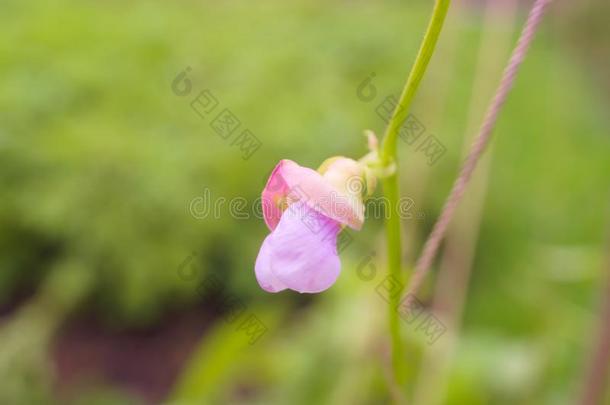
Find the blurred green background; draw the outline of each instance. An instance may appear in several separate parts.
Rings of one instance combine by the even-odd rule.
[[[281,404],[388,404],[386,307],[376,288],[384,279],[383,220],[371,217],[342,254],[343,272],[336,285],[322,295],[266,294],[254,280],[253,264],[267,228],[252,210],[271,169],[283,157],[314,168],[331,155],[358,157],[366,154],[364,128],[381,134],[385,126],[375,110],[387,95],[400,93],[432,8],[428,1],[301,0],[225,1],[1,1],[0,6],[0,364],[0,404],[70,403]],[[608,65],[610,52],[607,2],[554,2],[498,122],[492,145],[450,234],[454,250],[446,249],[420,299],[449,329],[432,345],[408,324],[403,325],[410,381],[403,394],[419,403],[472,404],[564,404],[578,399],[595,335],[604,280],[604,238],[609,222],[610,138]],[[447,151],[432,167],[414,146],[400,144],[402,195],[414,199],[410,214],[403,221],[408,272],[444,201],[514,43],[530,2],[454,2],[439,44],[412,111]],[[218,136],[210,126],[214,114],[226,107],[260,140],[261,147],[245,160],[239,146]],[[232,216],[227,202],[216,215],[192,215],[193,202],[246,199],[249,219]],[[191,109],[191,100],[208,88],[220,103],[213,115],[202,118]],[[456,274],[465,270],[468,289],[441,288],[444,267]],[[252,313],[267,330],[256,342],[240,324]],[[374,72],[375,99],[367,102],[358,97],[358,86]],[[171,83],[189,66],[190,94],[176,95]],[[372,271],[368,280],[360,276],[364,266]],[[424,372],[434,365],[445,372]]]

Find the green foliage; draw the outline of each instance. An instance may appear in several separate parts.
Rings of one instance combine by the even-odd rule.
[[[54,300],[65,310],[83,302],[111,322],[125,327],[153,324],[162,314],[200,299],[196,287],[199,277],[213,272],[225,281],[230,292],[263,313],[301,301],[292,294],[269,295],[260,291],[253,276],[253,262],[267,229],[251,210],[270,170],[281,157],[314,167],[331,155],[363,156],[365,127],[381,133],[385,125],[374,110],[384,96],[398,93],[417,49],[429,10],[427,2],[341,2],[265,0],[255,7],[251,2],[83,1],[4,1],[0,5],[0,180],[0,305],[12,302],[18,294],[51,279]],[[538,38],[504,110],[495,135],[489,187],[465,316],[465,334],[451,371],[448,403],[501,403],[509,387],[511,403],[556,403],[574,394],[590,340],[603,251],[601,246],[610,170],[607,107],[581,63],[545,33]],[[335,288],[300,311],[295,322],[271,314],[267,320],[273,327],[267,341],[242,350],[240,338],[221,322],[206,336],[175,389],[176,401],[228,401],[250,403],[378,403],[389,400],[377,349],[386,338],[370,331],[386,329],[378,318],[362,316],[369,311],[385,311],[373,285],[353,280],[354,270],[367,249],[353,248],[344,253],[344,272]],[[412,111],[447,147],[447,153],[431,170],[426,198],[414,204],[426,213],[428,230],[445,197],[461,161],[462,140],[480,36],[480,19],[469,17],[459,24],[456,63],[446,65],[443,53],[432,58],[431,67],[455,74],[447,89],[439,91],[435,74],[425,79]],[[193,98],[206,88],[262,141],[261,149],[244,161],[238,147],[220,137],[189,106]],[[44,315],[27,317],[3,331],[0,358],[8,365],[20,358],[21,335],[36,340],[23,346],[40,348],[23,358],[24,376],[43,363],[51,328]],[[245,197],[250,219],[232,219],[225,203],[218,218],[193,218],[188,205],[208,189],[214,199]],[[369,104],[356,98],[356,87],[373,71],[379,98]],[[182,97],[172,93],[172,80],[189,65],[192,94]],[[354,234],[359,246],[377,246],[377,221],[369,221],[363,234]],[[6,377],[0,384],[0,392],[24,394],[30,383]],[[195,279],[180,278],[178,268],[194,252]],[[424,157],[412,147],[401,145],[402,162],[423,161]],[[43,393],[31,401],[44,400],[48,386],[46,371],[34,376]],[[434,99],[446,109],[442,118],[430,113]],[[100,403],[112,402],[115,395],[98,394]],[[412,368],[416,367],[421,347],[415,347]],[[241,386],[252,389],[254,395],[239,395]],[[411,184],[404,184],[402,194],[410,196]]]

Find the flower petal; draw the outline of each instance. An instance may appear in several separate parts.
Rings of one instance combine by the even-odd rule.
[[[286,289],[286,286],[275,276],[271,270],[271,265],[270,260],[272,251],[270,241],[272,235],[268,235],[264,240],[255,263],[255,272],[256,278],[261,288],[266,291],[274,293]]]
[[[282,217],[278,225],[265,242],[269,244],[269,257],[260,261],[268,260],[271,273],[287,288],[303,293],[316,293],[327,289],[334,284],[339,275],[341,266],[336,247],[337,236],[341,229],[340,223],[323,215],[310,207],[304,201],[291,204]]]
[[[361,229],[364,219],[364,206],[360,201],[333,186],[330,181],[314,170],[300,166],[291,160],[281,160],[272,172],[262,193],[262,205],[265,222],[270,229],[274,230],[278,224],[286,207],[297,201],[306,201],[307,205],[340,223],[351,227],[357,230]]]

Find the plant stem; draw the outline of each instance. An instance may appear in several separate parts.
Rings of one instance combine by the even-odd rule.
[[[432,15],[416,58],[400,97],[398,104],[395,109],[384,134],[381,150],[381,159],[384,166],[392,162],[390,161],[396,158],[396,143],[399,130],[407,116],[408,116],[410,105],[427,67],[435,48],[450,4],[450,0],[436,0]]]
[[[386,233],[388,261],[388,267],[390,279],[398,283],[395,285],[401,286],[398,292],[391,288],[391,293],[389,298],[388,317],[391,342],[391,358],[392,368],[394,375],[394,381],[400,385],[406,383],[405,379],[404,354],[400,336],[400,329],[398,307],[402,293],[404,283],[404,279],[401,270],[401,247],[400,220],[399,216],[395,214],[394,208],[398,205],[399,194],[397,174],[393,175],[383,180],[383,189],[391,210],[386,222]]]
[[[389,122],[382,141],[380,157],[383,166],[387,167],[397,160],[396,145],[399,130],[408,115],[410,105],[435,48],[451,0],[436,0],[432,15],[415,61],[397,105]],[[392,279],[403,285],[403,279],[401,269],[401,249],[400,218],[396,215],[399,199],[399,192],[398,175],[395,173],[383,180],[383,190],[388,201],[390,214],[386,222],[386,232],[389,274]],[[403,351],[400,334],[398,307],[402,293],[402,291],[392,291],[389,304],[389,325],[391,340],[391,351],[392,367],[395,381],[399,384],[404,384],[406,379]]]

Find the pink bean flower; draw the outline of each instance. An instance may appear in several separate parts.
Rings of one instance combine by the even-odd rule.
[[[277,292],[287,289],[295,290],[301,293],[315,293],[323,291],[333,285],[339,276],[341,265],[337,250],[337,237],[345,226],[358,230],[362,227],[364,220],[364,206],[362,200],[363,195],[374,187],[374,181],[367,168],[363,164],[344,157],[334,157],[325,161],[317,171],[301,166],[291,160],[281,160],[272,172],[262,193],[262,200],[264,219],[271,232],[264,240],[259,252],[255,266],[255,274],[260,287],[269,292]]]

